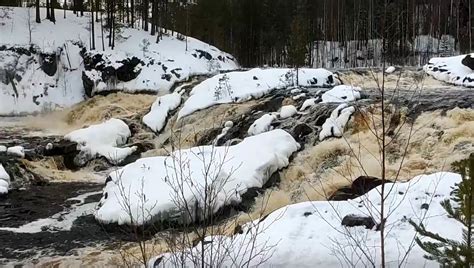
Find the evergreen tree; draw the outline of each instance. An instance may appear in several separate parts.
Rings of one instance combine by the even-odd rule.
[[[415,228],[418,233],[423,237],[431,238],[429,241],[421,241],[420,237],[415,238],[417,243],[427,254],[425,258],[439,262],[442,267],[459,267],[468,268],[473,267],[474,263],[473,233],[474,195],[474,154],[471,154],[469,158],[465,160],[457,162],[453,165],[456,171],[460,173],[462,177],[462,181],[454,187],[451,193],[451,198],[444,201],[441,204],[446,211],[449,217],[454,219],[463,225],[463,241],[457,241],[443,237],[436,233],[431,232],[425,228],[424,224],[417,224],[410,220],[410,222]]]

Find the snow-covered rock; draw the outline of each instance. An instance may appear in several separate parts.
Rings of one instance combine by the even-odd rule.
[[[234,125],[235,124],[231,121],[226,121],[224,124],[224,126],[220,134],[214,139],[213,144],[217,146],[221,138],[223,138]]]
[[[343,103],[357,100],[361,98],[360,92],[362,88],[358,87],[351,86],[345,85],[339,85],[330,90],[325,92],[322,96],[322,102],[325,103]]]
[[[296,85],[296,71],[293,69],[273,69],[275,68],[265,69],[256,68],[246,71],[237,71],[224,74],[220,74],[206,80],[194,87],[189,98],[184,104],[179,112],[178,119],[186,116],[198,110],[204,109],[219,104],[246,101],[253,98],[259,98],[276,89],[282,89],[291,88]],[[340,83],[336,75],[329,71],[324,69],[299,69],[299,81],[298,85],[302,87],[331,87]]]
[[[10,181],[10,177],[8,173],[6,171],[1,163],[0,164],[0,195],[5,194],[9,193],[8,192]]]
[[[285,105],[287,106],[282,106],[279,112],[279,116],[281,119],[285,119],[294,116],[297,112],[297,110],[295,106],[293,105]]]
[[[386,68],[385,73],[390,74],[394,73],[396,70],[396,68],[394,66],[390,66]]]
[[[101,48],[100,23],[95,24],[95,35],[96,50],[90,50],[90,13],[79,17],[66,10],[66,18],[56,15],[56,24],[44,19],[40,24],[35,22],[34,9],[13,7],[8,10],[8,16],[3,17],[0,26],[0,37],[9,37],[0,39],[0,115],[27,114],[64,108],[84,100],[86,96],[111,91],[142,92],[159,92],[167,93],[174,83],[188,79],[191,75],[214,74],[222,70],[232,70],[238,68],[238,64],[232,56],[194,38],[180,38],[175,34],[164,34],[162,40],[156,44],[156,37],[142,30],[122,27],[116,38],[114,50],[108,47]],[[46,17],[46,9],[40,8],[41,17]],[[31,41],[27,21],[31,21]]]
[[[459,86],[474,87],[474,53],[470,54],[451,57],[446,57],[432,58],[427,65],[426,64],[423,68],[426,73],[434,77],[435,79]]]
[[[276,130],[247,138],[237,145],[224,147],[204,146],[181,150],[173,152],[170,156],[143,158],[120,169],[110,174],[103,192],[103,196],[95,213],[96,219],[103,223],[138,224],[165,219],[170,220],[180,220],[185,212],[179,210],[173,198],[178,184],[184,187],[180,197],[193,206],[193,211],[198,211],[197,217],[203,217],[199,209],[202,205],[202,194],[205,180],[218,186],[217,195],[212,205],[213,213],[223,206],[240,202],[242,195],[251,187],[262,187],[273,173],[288,165],[290,156],[298,149],[299,145],[290,134],[282,130]],[[124,201],[126,205],[130,210],[124,209]],[[209,163],[211,157],[215,160]]]
[[[305,202],[287,206],[273,212],[266,217],[247,224],[242,227],[242,231],[232,237],[220,236],[208,237],[205,241],[213,241],[204,245],[206,260],[209,260],[210,254],[223,256],[224,260],[220,265],[227,267],[250,260],[249,266],[282,267],[354,267],[380,266],[380,231],[363,227],[346,227],[340,224],[344,217],[355,213],[361,215],[372,215],[376,223],[380,222],[379,215],[374,209],[381,201],[380,186],[360,198],[346,201],[325,201]],[[439,267],[438,263],[424,259],[425,252],[413,241],[417,234],[408,221],[409,218],[419,224],[421,220],[427,229],[444,237],[460,241],[462,240],[462,225],[447,216],[440,203],[449,197],[453,186],[461,180],[460,174],[442,173],[418,176],[405,183],[386,184],[386,189],[391,189],[384,199],[388,217],[386,222],[387,230],[385,241],[386,262],[389,266],[424,267]],[[172,253],[163,254],[151,259],[149,265],[160,263],[157,267],[172,267],[178,264],[173,261],[183,258],[187,260],[183,266],[193,266],[191,259],[185,256],[201,256],[201,243],[195,247],[175,254],[179,254],[174,259]],[[402,258],[408,248],[412,248],[407,258]],[[244,250],[250,247],[254,250]]]
[[[271,113],[269,114],[265,114],[258,119],[250,126],[248,130],[248,134],[249,136],[256,135],[272,130],[273,128],[271,125],[273,121],[277,118],[277,114],[275,113]]]
[[[136,146],[131,147],[119,148],[127,143],[127,140],[131,134],[129,127],[121,120],[113,118],[105,122],[96,125],[92,125],[86,128],[76,130],[64,136],[65,139],[78,143],[78,148],[81,152],[79,161],[81,166],[91,159],[101,156],[105,157],[111,164],[118,164],[123,161],[127,157],[136,151]]]
[[[145,124],[155,132],[160,132],[166,124],[166,121],[170,112],[176,109],[180,105],[181,101],[181,94],[177,92],[173,92],[175,93],[168,94],[157,98],[153,104],[149,113],[144,116],[143,119],[144,124]]]
[[[7,151],[7,147],[3,145],[0,145],[0,153],[6,153]]]
[[[7,155],[23,158],[25,157],[24,147],[20,146],[12,146],[14,147],[9,147],[7,150]]]
[[[333,110],[329,118],[328,117],[323,125],[321,131],[319,134],[319,140],[321,141],[327,138],[332,137],[342,137],[345,127],[351,116],[355,111],[354,107],[350,107],[345,103],[339,105],[336,109]]]
[[[319,99],[315,98],[311,98],[306,100],[305,100],[302,105],[300,109],[300,111],[303,111],[310,107],[315,105],[317,100]]]

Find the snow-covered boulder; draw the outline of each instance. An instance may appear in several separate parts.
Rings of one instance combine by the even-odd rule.
[[[256,68],[246,71],[237,71],[224,74],[220,74],[206,80],[194,87],[189,98],[184,104],[179,113],[178,118],[184,117],[196,111],[220,104],[246,101],[255,98],[259,98],[276,89],[289,89],[296,86],[305,87],[330,87],[340,84],[336,75],[329,71],[324,69],[299,69],[298,86],[296,80],[296,70],[283,68],[279,69],[274,68],[264,69]]]
[[[7,194],[8,192],[10,181],[10,177],[9,175],[4,168],[2,164],[0,164],[0,195]]]
[[[355,227],[347,227],[340,224],[344,217],[356,213],[360,215],[371,215],[376,223],[381,222],[374,209],[381,201],[379,186],[360,198],[346,201],[325,201],[305,202],[287,206],[273,212],[266,217],[247,224],[232,237],[220,236],[208,237],[204,246],[206,259],[210,261],[210,253],[214,256],[218,255],[224,258],[219,264],[224,267],[232,267],[250,260],[248,266],[289,267],[352,267],[354,263],[356,267],[380,266],[380,232],[365,226]],[[405,183],[386,184],[386,189],[391,189],[384,200],[388,215],[385,241],[386,263],[390,266],[423,267],[439,267],[438,263],[424,259],[425,252],[413,241],[417,234],[415,230],[407,220],[411,219],[418,224],[421,220],[427,229],[442,236],[461,241],[463,236],[462,224],[448,217],[440,203],[450,197],[451,187],[460,182],[461,178],[458,174],[441,172],[430,175],[418,176]],[[149,263],[151,267],[171,267],[183,265],[173,261],[185,259],[184,266],[193,266],[192,258],[186,256],[201,256],[201,243],[196,246],[183,252],[163,254],[151,259]],[[411,249],[408,258],[404,258],[407,249]],[[244,250],[250,248],[254,250]]]
[[[92,125],[86,128],[76,130],[64,136],[65,139],[71,141],[76,142],[80,151],[79,155],[76,156],[75,161],[77,166],[85,165],[91,159],[101,156],[105,157],[111,164],[118,164],[125,160],[130,155],[134,153],[137,149],[135,146],[131,147],[119,148],[127,143],[127,139],[131,136],[131,132],[127,124],[126,124],[121,120],[113,118],[105,122],[96,125]]]
[[[396,70],[397,69],[393,66],[390,66],[386,68],[385,73],[387,74],[391,74],[395,72]]]
[[[319,140],[321,141],[327,138],[332,137],[342,137],[345,127],[349,120],[351,116],[355,111],[354,107],[350,107],[345,103],[339,105],[336,109],[333,110],[329,118],[328,117],[323,125],[321,131],[319,134]]]
[[[339,85],[330,90],[325,92],[322,96],[322,102],[325,103],[343,103],[357,100],[361,98],[360,92],[362,88],[358,87],[351,86],[345,85]]]
[[[20,146],[12,146],[14,147],[9,147],[6,152],[8,153],[6,154],[12,156],[16,157],[23,158],[25,157],[25,154],[24,147]]]
[[[469,87],[474,87],[474,53],[470,54],[451,57],[446,57],[432,58],[427,65],[426,64],[423,68],[426,73],[432,76],[436,79],[442,81],[455,85]]]
[[[203,205],[202,194],[205,181],[217,187],[215,200],[212,204],[212,214],[224,206],[241,202],[241,196],[250,188],[263,186],[274,172],[288,165],[290,156],[298,149],[299,145],[290,134],[282,130],[275,130],[247,138],[237,145],[226,147],[203,146],[175,151],[170,156],[142,158],[110,174],[103,192],[103,196],[95,213],[96,219],[103,223],[138,224],[161,220],[179,221],[185,213],[179,210],[180,205],[175,204],[177,187],[183,186],[178,198],[184,200],[193,207],[187,207],[198,212],[196,217],[203,218],[200,209]]]
[[[3,145],[0,145],[0,153],[6,153],[7,151],[7,147]]]
[[[286,106],[282,106],[279,112],[279,116],[281,119],[285,119],[294,116],[297,112],[297,110],[295,106],[293,105],[284,105]]]
[[[248,130],[248,134],[249,136],[256,135],[272,130],[273,128],[271,125],[273,121],[277,118],[277,113],[272,113],[268,114],[265,114],[258,119],[250,126]]]
[[[151,129],[155,132],[160,132],[166,124],[166,121],[170,112],[176,109],[180,105],[181,101],[181,94],[177,92],[173,92],[175,93],[168,94],[157,98],[155,102],[152,105],[150,112],[143,117],[143,122]]]

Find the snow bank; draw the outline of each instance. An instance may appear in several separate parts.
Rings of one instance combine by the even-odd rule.
[[[25,155],[24,148],[21,146],[12,146],[14,147],[9,147],[7,150],[7,155],[23,158],[25,157]]]
[[[110,174],[95,216],[100,222],[109,223],[128,224],[132,223],[137,224],[164,219],[175,220],[182,219],[182,211],[178,211],[177,205],[173,201],[174,191],[172,185],[179,185],[184,187],[182,196],[189,204],[193,204],[193,211],[199,211],[203,201],[200,194],[203,190],[205,180],[214,185],[220,185],[213,207],[213,213],[223,206],[240,202],[242,194],[252,187],[262,187],[271,175],[278,170],[288,165],[290,156],[299,148],[299,144],[286,132],[282,130],[275,130],[270,132],[247,138],[237,145],[226,147],[202,146],[173,152],[170,156],[143,158],[120,169]],[[129,206],[130,210],[124,209],[124,205]],[[145,196],[147,201],[142,202]],[[209,172],[204,171],[209,168]]]
[[[322,103],[343,103],[357,100],[361,98],[361,97],[360,93],[361,89],[360,87],[356,87],[345,85],[339,85],[330,90],[325,92],[322,96]]]
[[[342,218],[348,214],[366,215],[375,215],[375,222],[379,222],[377,214],[370,205],[366,207],[362,204],[377,204],[381,203],[380,186],[359,198],[347,201],[326,201],[306,202],[292,205],[279,209],[263,219],[257,220],[244,226],[242,231],[232,237],[210,237],[205,241],[215,241],[205,245],[207,255],[212,250],[214,257],[219,250],[227,250],[218,255],[225,258],[221,266],[234,267],[236,262],[244,262],[250,259],[250,252],[267,252],[262,256],[253,257],[248,266],[259,266],[261,259],[266,260],[262,266],[276,267],[352,267],[351,262],[357,267],[380,266],[380,232],[362,227],[345,227],[341,225]],[[405,262],[400,266],[415,267],[439,267],[438,263],[426,260],[423,256],[425,252],[412,240],[416,235],[414,228],[409,224],[408,218],[418,223],[422,220],[427,229],[450,239],[462,240],[461,224],[447,216],[440,202],[448,198],[453,186],[462,179],[457,173],[436,173],[436,174],[419,176],[406,183],[387,184],[385,189],[392,189],[385,200],[388,218],[386,225],[388,230],[385,243],[386,251],[386,260],[389,266],[398,267],[406,249],[414,246]],[[182,257],[172,258],[172,254],[163,254],[152,259],[149,265],[160,264],[156,267],[172,267],[177,264],[172,262]],[[184,254],[194,254],[191,256],[200,256],[201,243],[194,248],[185,250]],[[190,262],[183,266],[193,266],[191,258],[183,257]],[[373,265],[368,262],[366,255],[376,261]],[[251,240],[255,232],[259,232],[255,241]],[[356,247],[354,241],[360,241],[362,247]],[[421,209],[427,204],[429,209]],[[250,248],[254,250],[244,250]]]
[[[5,194],[7,195],[10,182],[10,177],[9,175],[4,168],[2,164],[0,164],[0,195]]]
[[[157,98],[157,100],[153,104],[149,113],[144,116],[143,119],[144,124],[145,124],[155,132],[160,132],[166,124],[167,118],[170,112],[178,108],[181,102],[181,94],[177,92],[173,92],[175,93],[168,94]]]
[[[296,86],[296,70],[292,69],[273,69],[275,68],[265,69],[256,68],[246,71],[233,72],[217,75],[204,81],[191,90],[191,95],[179,112],[178,119],[188,115],[196,111],[210,107],[214,105],[228,103],[245,101],[254,98],[259,98],[272,91],[272,90],[290,88]],[[305,87],[329,87],[337,85],[339,82],[336,75],[329,71],[324,69],[299,69],[299,81],[298,86]]]
[[[90,126],[82,129],[76,130],[64,136],[65,139],[79,143],[78,144],[78,148],[81,152],[85,162],[96,157],[101,156],[105,157],[111,164],[118,164],[131,154],[136,151],[136,147],[117,148],[126,144],[131,134],[129,127],[121,120],[113,118],[100,124]]]
[[[321,141],[327,138],[332,137],[340,137],[343,135],[344,129],[352,114],[354,113],[355,109],[354,107],[347,107],[346,103],[340,105],[335,109],[332,112],[329,118],[325,122],[322,127],[322,129],[319,135],[319,140]]]
[[[435,79],[459,86],[474,87],[474,53],[470,54],[451,57],[432,58],[427,65],[426,64],[423,68],[426,73],[434,77]]]

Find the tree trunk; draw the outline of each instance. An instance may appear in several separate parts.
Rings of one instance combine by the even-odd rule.
[[[46,19],[51,20],[50,9],[50,0],[46,0],[46,9],[47,13],[46,15]]]
[[[91,1],[90,5],[91,11],[91,50],[95,50],[95,36],[94,13],[94,4],[93,0],[89,0]],[[97,12],[96,15],[97,17]]]
[[[51,16],[50,20],[54,23],[56,22],[55,17],[55,12],[54,7],[56,3],[56,0],[51,0],[50,6],[51,12],[50,16],[51,14]]]
[[[40,12],[40,1],[38,0],[35,1],[36,17],[36,23],[41,23]]]

